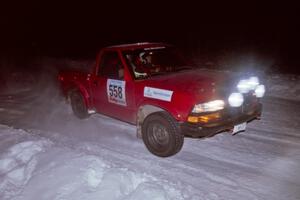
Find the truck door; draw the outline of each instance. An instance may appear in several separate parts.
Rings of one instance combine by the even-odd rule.
[[[92,85],[94,105],[98,112],[129,122],[133,123],[135,117],[134,106],[134,85],[132,82],[125,79],[125,69],[122,63],[117,51],[105,51],[100,58],[99,66],[93,81],[93,87]]]

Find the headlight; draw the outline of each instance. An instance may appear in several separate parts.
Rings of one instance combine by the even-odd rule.
[[[240,93],[233,93],[229,96],[228,101],[230,106],[233,107],[240,107],[243,103],[244,102],[244,98],[242,94]]]
[[[240,80],[237,86],[238,90],[242,93],[246,93],[250,91],[251,90],[255,90],[255,88],[259,85],[259,81],[258,77],[254,76],[253,76],[248,79],[244,79]]]
[[[215,101],[206,102],[208,103],[199,104],[195,105],[192,111],[194,113],[211,112],[220,110],[224,109],[224,106],[225,104],[223,100],[213,100]]]
[[[265,86],[263,85],[258,85],[255,90],[254,95],[255,93],[256,97],[261,98],[264,96],[265,92]]]

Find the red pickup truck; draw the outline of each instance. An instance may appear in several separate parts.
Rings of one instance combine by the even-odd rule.
[[[201,69],[190,65],[183,57],[176,48],[171,45],[160,43],[138,43],[113,46],[102,49],[97,56],[95,65],[89,73],[77,71],[62,71],[58,76],[63,93],[70,102],[74,114],[81,119],[85,118],[94,113],[99,113],[113,117],[137,126],[137,135],[142,138],[148,150],[158,156],[165,157],[173,155],[181,150],[184,140],[184,136],[199,137],[212,136],[220,132],[230,130],[234,133],[245,130],[247,122],[260,117],[262,109],[260,98],[264,96],[265,88],[256,76],[238,77],[228,72],[219,72]]]

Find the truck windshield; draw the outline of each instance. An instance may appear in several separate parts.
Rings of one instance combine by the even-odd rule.
[[[157,75],[161,75],[178,72],[179,71],[191,69],[192,67],[187,64],[183,57],[175,48],[171,47],[156,47],[152,48],[137,49],[132,51],[127,51],[123,53],[124,56],[136,79],[144,79],[153,76]]]

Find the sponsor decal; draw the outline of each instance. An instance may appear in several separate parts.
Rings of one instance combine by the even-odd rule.
[[[125,87],[125,81],[110,79],[108,79],[107,82],[107,94],[108,100],[111,104],[112,103],[125,106],[128,104],[126,104]]]
[[[169,101],[170,102],[172,97],[173,91],[162,89],[155,88],[149,87],[145,87],[144,90],[144,96],[150,98],[157,99],[165,101]]]

